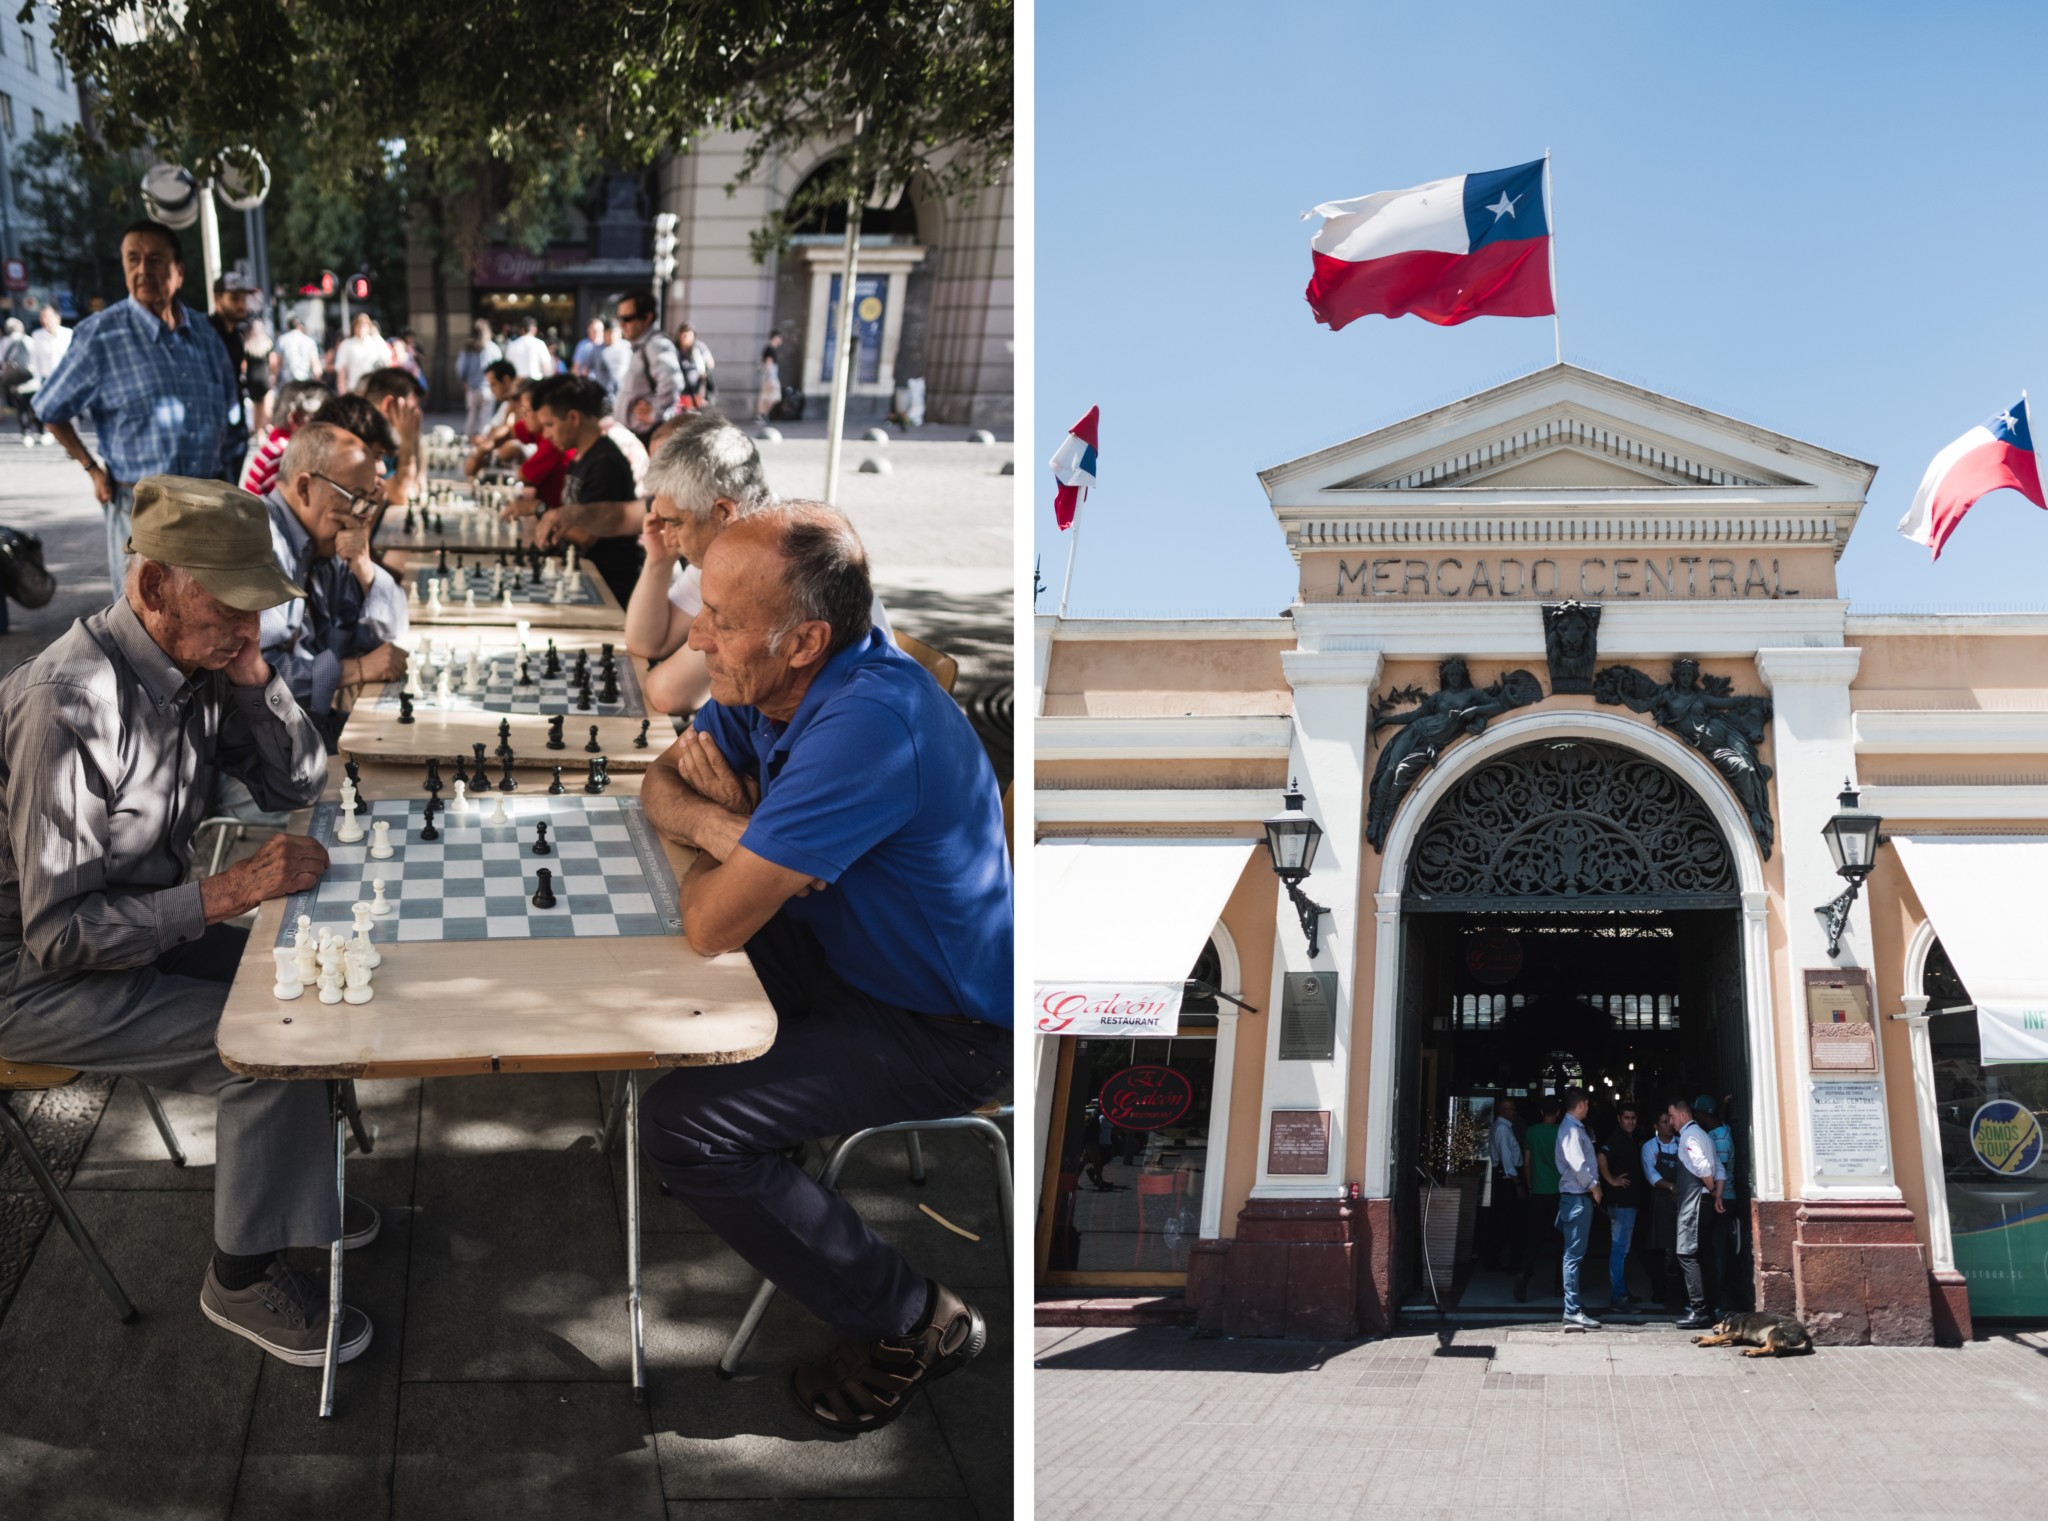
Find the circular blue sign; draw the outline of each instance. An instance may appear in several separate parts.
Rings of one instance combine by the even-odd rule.
[[[1969,1136],[1973,1151],[1987,1168],[2001,1175],[2014,1176],[2030,1172],[2041,1159],[2044,1145],[2042,1130],[2036,1115],[2024,1105],[2012,1099],[1997,1099],[1986,1103],[1977,1110],[1970,1123]]]

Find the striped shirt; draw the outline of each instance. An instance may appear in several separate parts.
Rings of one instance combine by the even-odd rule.
[[[282,428],[272,428],[263,442],[250,454],[241,483],[241,489],[253,495],[264,496],[276,486],[282,456],[289,442],[290,434]]]
[[[44,423],[69,422],[82,414],[91,416],[110,472],[118,483],[131,485],[149,474],[168,474],[207,479],[219,477],[226,455],[241,446],[240,397],[224,343],[208,322],[180,302],[173,328],[131,298],[89,316],[77,325],[69,351],[36,396],[35,410]]]

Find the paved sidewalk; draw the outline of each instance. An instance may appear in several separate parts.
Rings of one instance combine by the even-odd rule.
[[[1728,1349],[1701,1349],[1670,1328],[1569,1335],[1548,1327],[1420,1332],[1347,1345],[1195,1339],[1184,1330],[1037,1329],[1036,1336],[1037,1521],[1257,1521],[1261,1518],[1562,1518],[1941,1517],[2014,1517],[2038,1513],[2048,1476],[2048,1446],[2037,1438],[2048,1403],[2048,1336],[2004,1335],[1957,1350],[1826,1348],[1804,1358],[1747,1359]]]

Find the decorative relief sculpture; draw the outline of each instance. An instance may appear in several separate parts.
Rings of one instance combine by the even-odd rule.
[[[1525,670],[1508,671],[1484,689],[1473,687],[1465,660],[1453,656],[1439,665],[1439,690],[1429,695],[1412,686],[1393,691],[1374,704],[1369,724],[1369,738],[1386,726],[1400,729],[1382,751],[1371,781],[1366,836],[1375,850],[1381,850],[1400,801],[1450,744],[1463,735],[1482,733],[1490,720],[1509,710],[1541,701],[1544,693],[1535,675]],[[1419,705],[1407,712],[1387,712],[1388,707],[1411,700]]]
[[[1597,702],[1625,706],[1650,717],[1707,758],[1725,779],[1744,808],[1765,860],[1769,858],[1775,833],[1766,790],[1773,771],[1756,757],[1773,712],[1768,698],[1734,695],[1732,682],[1723,676],[1701,676],[1698,661],[1683,657],[1671,663],[1671,682],[1660,685],[1647,675],[1627,665],[1603,668],[1592,683]]]
[[[1546,653],[1552,694],[1587,694],[1593,691],[1593,675],[1601,606],[1571,599],[1560,603],[1546,604],[1542,608]]]

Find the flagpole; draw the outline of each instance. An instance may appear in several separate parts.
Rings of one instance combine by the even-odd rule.
[[[1085,493],[1077,500],[1073,521],[1070,528],[1069,549],[1057,615],[1061,619],[1065,618],[1078,541],[1080,514],[1080,508],[1085,502]]]
[[[1556,257],[1556,228],[1554,214],[1554,189],[1552,181],[1551,150],[1546,146],[1544,161],[1545,167],[1544,176],[1546,199],[1546,215],[1549,226],[1549,261],[1553,300],[1554,346],[1556,363],[1562,366],[1561,318],[1557,296]]]

